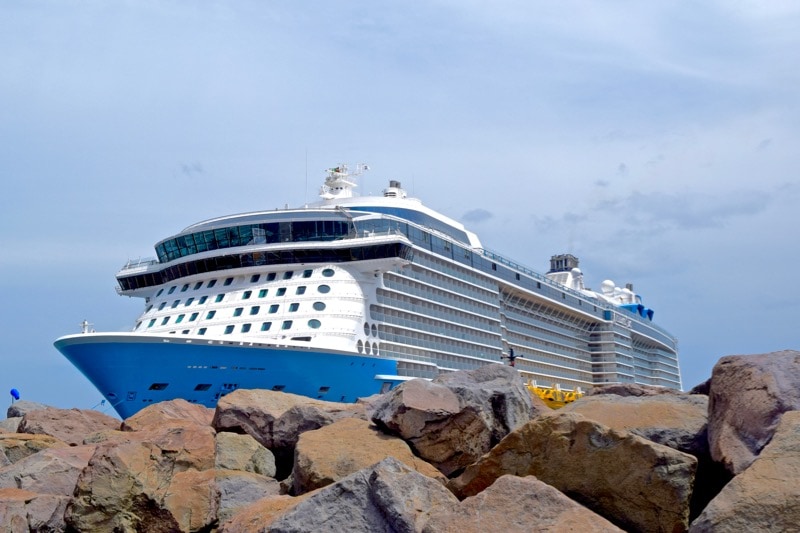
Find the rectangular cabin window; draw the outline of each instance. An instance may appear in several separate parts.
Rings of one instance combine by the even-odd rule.
[[[199,384],[193,389],[196,391],[206,391],[210,389],[212,385],[210,384]]]
[[[263,298],[267,296],[268,292],[268,289],[261,289],[258,296],[259,298]]]
[[[149,390],[156,390],[161,391],[159,390],[164,390],[168,387],[169,383],[154,383],[150,385]]]
[[[250,279],[251,283],[255,283],[259,281],[260,277],[260,274],[253,274]]]
[[[291,279],[293,275],[293,271],[288,271],[283,273],[283,278],[285,280]]]
[[[289,320],[282,322],[282,330],[287,330],[291,328],[292,326],[293,321]]]
[[[267,281],[274,281],[276,278],[276,273],[274,272],[270,272],[267,276]]]
[[[215,302],[221,302],[224,298],[224,294],[218,294],[216,297]]]
[[[313,270],[311,269],[307,269],[306,271],[305,269],[302,275],[303,278],[310,278],[312,274]]]
[[[217,281],[216,279],[213,279],[209,281],[207,285],[207,289],[208,287],[209,289],[215,286]]]
[[[289,312],[295,312],[297,311],[299,307],[299,303],[291,303],[289,307]]]
[[[207,313],[206,319],[212,319],[215,315],[216,311],[214,310],[212,310]]]
[[[205,335],[207,328],[203,327],[205,328],[200,328],[198,331],[198,335]]]
[[[298,286],[296,290],[296,294],[299,295],[300,295],[304,294],[306,290],[306,286]]]
[[[193,290],[197,290],[201,288],[203,283],[202,281],[198,282],[197,282],[193,288]]]
[[[242,296],[242,299],[245,300],[250,298],[252,294],[252,290],[248,290],[244,292]]]
[[[278,304],[272,304],[269,309],[269,313],[273,314],[278,312],[279,306]]]
[[[250,315],[256,315],[258,314],[260,310],[260,306],[252,306],[250,310]]]
[[[240,307],[234,310],[233,316],[236,317],[241,316],[243,309],[244,308]]]
[[[199,313],[195,312],[193,313],[192,313],[189,319],[189,322],[195,321],[197,318]]]
[[[174,309],[175,308],[179,305],[180,301],[181,300],[175,300],[170,307]]]
[[[198,302],[199,305],[204,305],[207,300],[207,296],[202,296]]]
[[[284,287],[282,287],[277,289],[276,296],[284,296],[286,292],[286,288]]]
[[[173,286],[169,289],[168,294],[172,294],[176,290],[177,286]]]
[[[229,325],[225,327],[224,334],[230,334],[233,332],[234,328],[234,326],[233,325]]]
[[[269,331],[271,327],[272,322],[263,322],[261,327],[261,331]]]
[[[191,297],[185,302],[184,306],[189,306],[193,303],[194,299],[195,298]]]
[[[177,317],[176,322],[176,324],[182,322],[185,316],[185,314],[181,314]]]
[[[228,286],[232,284],[234,278],[232,277],[228,277],[230,278],[226,278],[224,282],[224,286]]]
[[[161,325],[166,325],[169,321],[170,317],[168,316],[166,317],[164,317],[161,323]]]
[[[241,330],[242,333],[246,333],[250,331],[251,327],[251,324],[247,323],[242,325]]]
[[[181,287],[181,292],[186,292],[188,290],[189,286],[189,284],[184,284],[182,288]]]

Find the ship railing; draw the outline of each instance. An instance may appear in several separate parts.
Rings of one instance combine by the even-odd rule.
[[[484,248],[479,251],[486,257],[527,275],[552,287],[572,295],[586,301],[588,297],[584,294],[578,291],[554,281],[546,276],[531,270],[490,250]],[[591,301],[599,307],[616,312],[660,333],[673,342],[677,344],[677,339],[666,330],[653,322],[647,321],[635,314],[621,309],[611,304],[591,297]]]
[[[160,263],[156,258],[149,257],[147,258],[141,258],[128,260],[124,266],[119,271],[144,270],[151,266]]]

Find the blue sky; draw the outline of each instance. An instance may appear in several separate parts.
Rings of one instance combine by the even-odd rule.
[[[0,392],[18,388],[23,398],[63,407],[93,407],[102,396],[51,347],[54,338],[76,331],[84,318],[101,330],[130,329],[143,302],[116,295],[114,274],[129,259],[153,256],[153,244],[193,223],[213,216],[313,202],[325,168],[340,163],[368,162],[372,169],[361,182],[362,193],[378,192],[393,178],[430,206],[466,223],[491,249],[543,273],[553,253],[577,254],[589,286],[597,288],[604,279],[633,284],[659,321],[679,338],[684,385],[688,388],[706,379],[719,356],[799,348],[800,291],[792,270],[800,263],[798,224],[800,149],[800,9],[795,2],[617,2],[337,1],[8,1],[0,4],[0,285],[5,298],[0,329]]]

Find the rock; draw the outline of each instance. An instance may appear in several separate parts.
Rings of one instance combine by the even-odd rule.
[[[547,416],[541,416],[510,434],[476,463],[467,468],[461,476],[451,481],[449,487],[460,497],[472,496],[483,490],[505,473],[520,476],[533,475],[621,527],[641,531],[684,531],[688,528],[689,506],[697,461],[694,457],[623,431],[614,430],[575,413],[557,413]]]
[[[212,424],[219,433],[224,431],[249,434],[264,446],[272,451],[276,458],[277,477],[281,479],[287,476],[291,470],[294,448],[301,433],[327,425],[338,419],[354,417],[366,419],[363,405],[328,402],[288,393],[264,390],[237,389],[219,399]]]
[[[800,409],[800,352],[791,350],[767,354],[746,356],[729,356],[721,358],[713,368],[709,397],[709,443],[713,459],[724,464],[728,471],[735,475],[745,470],[770,440],[783,412]]]
[[[280,484],[274,479],[261,475],[249,472],[216,469],[215,485],[218,495],[218,521],[223,522],[229,520],[244,508],[253,503],[267,497],[280,495]]]
[[[269,526],[275,520],[317,492],[312,492],[295,497],[284,495],[266,497],[242,508],[231,518],[220,524],[219,533],[266,533],[270,531]]]
[[[50,408],[47,405],[35,402],[25,400],[21,400],[13,403],[7,410],[7,418],[22,418],[28,413],[37,410]]]
[[[174,520],[178,531],[208,531],[217,520],[219,499],[215,484],[216,472],[212,470],[201,471],[191,470],[177,472],[170,480],[169,489],[164,496],[162,507],[163,511],[169,515],[165,521],[162,513],[154,513],[149,516],[150,521],[143,521],[140,526],[142,531],[153,531],[163,527]]]
[[[660,395],[676,395],[684,394],[679,391],[663,387],[650,385],[629,383],[616,383],[614,384],[606,384],[594,385],[587,391],[585,396],[600,395],[613,395],[625,397],[633,396],[638,397]]]
[[[249,435],[243,435],[226,432],[216,433],[215,442],[215,468],[246,471],[270,477],[274,477],[276,473],[275,459],[272,453]]]
[[[627,431],[663,445],[694,455],[708,455],[707,427],[708,397],[700,395],[675,394],[620,395],[611,394],[592,394],[584,397],[563,407],[560,412],[576,412],[589,419],[614,429]]]
[[[120,424],[119,420],[94,410],[66,409],[58,409],[50,407],[28,411],[23,417],[18,429],[19,433],[43,434],[55,437],[73,446],[81,444],[86,436],[95,432],[110,429],[118,429]]]
[[[70,528],[80,531],[179,531],[179,521],[166,507],[164,501],[169,493],[169,488],[176,470],[176,464],[171,454],[165,453],[156,445],[148,442],[133,441],[100,445],[79,478],[73,497],[65,512],[65,520]]]
[[[49,448],[24,458],[10,465],[0,468],[0,487],[9,488],[19,488],[38,493],[65,496],[72,496],[82,470],[86,467],[95,450],[95,446],[89,446],[61,447]]]
[[[510,532],[517,531],[570,531],[593,532],[619,532],[623,531],[602,517],[577,503],[554,488],[538,480],[534,476],[522,477],[504,475],[480,494],[467,498],[450,510],[444,508],[431,516],[423,531],[432,533],[437,532],[500,531]]]
[[[536,412],[550,411],[540,400],[535,408],[529,392],[514,369],[503,365],[487,365],[475,370],[445,374],[430,382],[423,380],[411,380],[402,384],[377,400],[368,414],[373,422],[390,433],[398,435],[409,443],[418,455],[438,468],[447,475],[453,474],[479,458],[511,431],[529,421]]]
[[[431,515],[444,507],[448,509],[457,504],[457,500],[441,483],[420,474],[394,458],[387,458],[372,467],[358,471],[312,494],[306,499],[278,517],[271,523],[262,523],[263,530],[274,533],[287,532],[308,532],[329,531],[334,532],[421,531]]]
[[[65,527],[63,516],[69,498],[65,496],[58,496],[50,494],[41,494],[23,489],[11,488],[0,488],[0,523],[4,531],[14,533],[64,531]]]
[[[122,431],[134,431],[145,430],[175,423],[180,425],[189,424],[194,424],[202,426],[211,426],[215,410],[201,405],[191,403],[182,399],[175,400],[160,402],[146,407],[124,421],[121,426]]]
[[[711,380],[710,378],[705,381],[697,385],[690,390],[688,394],[699,394],[708,396],[710,390]]]
[[[9,463],[14,463],[38,452],[45,449],[59,447],[68,447],[68,444],[54,437],[47,435],[38,435],[15,433],[0,434],[0,457],[6,457]]]
[[[800,523],[800,450],[800,411],[789,411],[782,415],[771,441],[746,470],[734,477],[691,525],[690,532],[704,532],[708,531],[738,533],[744,531],[797,531]]]
[[[342,419],[319,429],[302,433],[295,450],[294,468],[291,477],[292,494],[302,494],[331,484],[357,471],[370,466],[388,457],[392,457],[424,475],[438,480],[444,484],[445,478],[437,469],[415,456],[405,442],[399,438],[383,434],[368,422],[360,419]]]
[[[17,433],[19,425],[22,419],[21,417],[14,417],[0,420],[0,433]]]
[[[624,395],[598,394],[586,396],[562,408],[561,412],[576,412],[589,419],[618,430],[625,430],[657,443],[694,455],[698,461],[695,485],[692,493],[690,519],[695,518],[731,478],[712,461],[708,446],[707,422],[708,400],[706,395],[673,393],[647,395]]]

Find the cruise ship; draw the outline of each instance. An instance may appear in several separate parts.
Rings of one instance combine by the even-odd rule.
[[[596,291],[586,288],[577,258],[567,253],[551,257],[549,271],[542,275],[484,247],[476,234],[460,223],[409,197],[399,181],[391,180],[381,196],[357,196],[357,177],[368,167],[359,164],[352,173],[343,165],[328,170],[317,202],[306,206],[232,215],[199,222],[155,244],[156,259],[129,261],[117,274],[119,295],[143,298],[143,310],[130,332],[95,332],[86,321],[81,332],[56,339],[55,347],[95,385],[123,419],[153,403],[178,398],[213,408],[220,397],[238,388],[284,391],[330,401],[347,402],[391,389],[404,381],[492,364],[514,365],[525,383],[574,392],[609,383],[637,383],[681,389],[676,338],[653,322],[653,313],[629,285],[621,288],[607,279]]]

